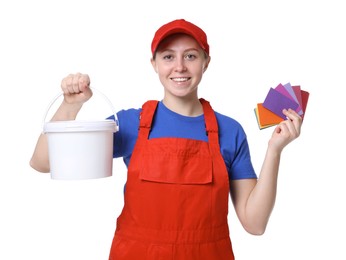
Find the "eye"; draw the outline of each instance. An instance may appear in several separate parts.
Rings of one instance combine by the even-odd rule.
[[[173,56],[169,54],[165,55],[163,57],[164,60],[169,60],[173,59]]]
[[[184,57],[188,60],[192,60],[196,59],[196,55],[194,54],[188,53],[190,54],[188,54]]]

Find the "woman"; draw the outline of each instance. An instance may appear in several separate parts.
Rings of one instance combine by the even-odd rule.
[[[163,86],[164,94],[162,101],[149,101],[144,103],[141,109],[120,110],[117,115],[121,127],[114,137],[114,157],[123,157],[128,169],[124,208],[118,219],[109,259],[234,259],[227,221],[228,207],[228,197],[230,193],[238,218],[247,232],[257,235],[263,235],[275,202],[278,172],[281,153],[284,147],[300,135],[302,119],[296,112],[287,107],[283,112],[288,118],[276,126],[270,139],[264,161],[258,179],[252,165],[246,135],[239,123],[230,117],[214,112],[208,101],[198,97],[198,86],[210,62],[209,47],[206,35],[202,29],[187,21],[180,19],[168,23],[159,28],[155,34],[151,46],[152,56],[151,63]],[[75,119],[81,107],[92,95],[88,74],[71,74],[62,80],[61,86],[64,93],[64,100],[51,120],[71,120]],[[42,172],[49,172],[49,163],[46,136],[41,134],[31,160],[31,167]]]

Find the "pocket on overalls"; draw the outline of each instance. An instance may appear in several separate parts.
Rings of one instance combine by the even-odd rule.
[[[177,155],[169,154],[156,157],[150,154],[145,154],[143,158],[143,165],[145,166],[140,169],[139,178],[143,185],[145,192],[136,198],[138,202],[138,207],[142,207],[141,211],[146,211],[151,212],[145,220],[147,226],[153,227],[158,223],[165,228],[178,230],[183,228],[186,229],[196,229],[203,225],[209,226],[213,213],[212,208],[213,177],[212,162],[209,158],[202,158],[198,155],[185,158],[178,154]]]
[[[142,165],[139,177],[140,179],[148,181],[165,183],[184,184],[207,184],[212,182],[212,161],[210,157],[197,154],[193,155],[165,154],[158,156],[154,154],[144,154],[142,160]]]

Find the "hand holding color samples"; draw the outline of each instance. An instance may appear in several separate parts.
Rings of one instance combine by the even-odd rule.
[[[260,130],[261,129],[276,125],[287,118],[285,116],[282,112],[283,109],[288,109],[290,108],[294,110],[303,118],[304,118],[305,113],[309,97],[309,92],[302,90],[300,86],[293,86],[289,83],[284,85],[280,84],[276,87],[270,89],[263,103],[258,103],[255,109],[255,113]]]

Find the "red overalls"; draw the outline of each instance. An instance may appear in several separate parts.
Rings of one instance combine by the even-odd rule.
[[[218,126],[214,112],[207,101],[200,99],[203,106],[208,142],[181,138],[164,138],[148,139],[152,121],[157,105],[157,101],[147,101],[142,108],[138,138],[131,159],[128,169],[128,175],[124,197],[125,201],[123,210],[117,221],[117,226],[113,241],[109,259],[114,260],[227,260],[234,260],[227,222],[229,190],[228,175],[225,164],[220,152],[218,137]]]

